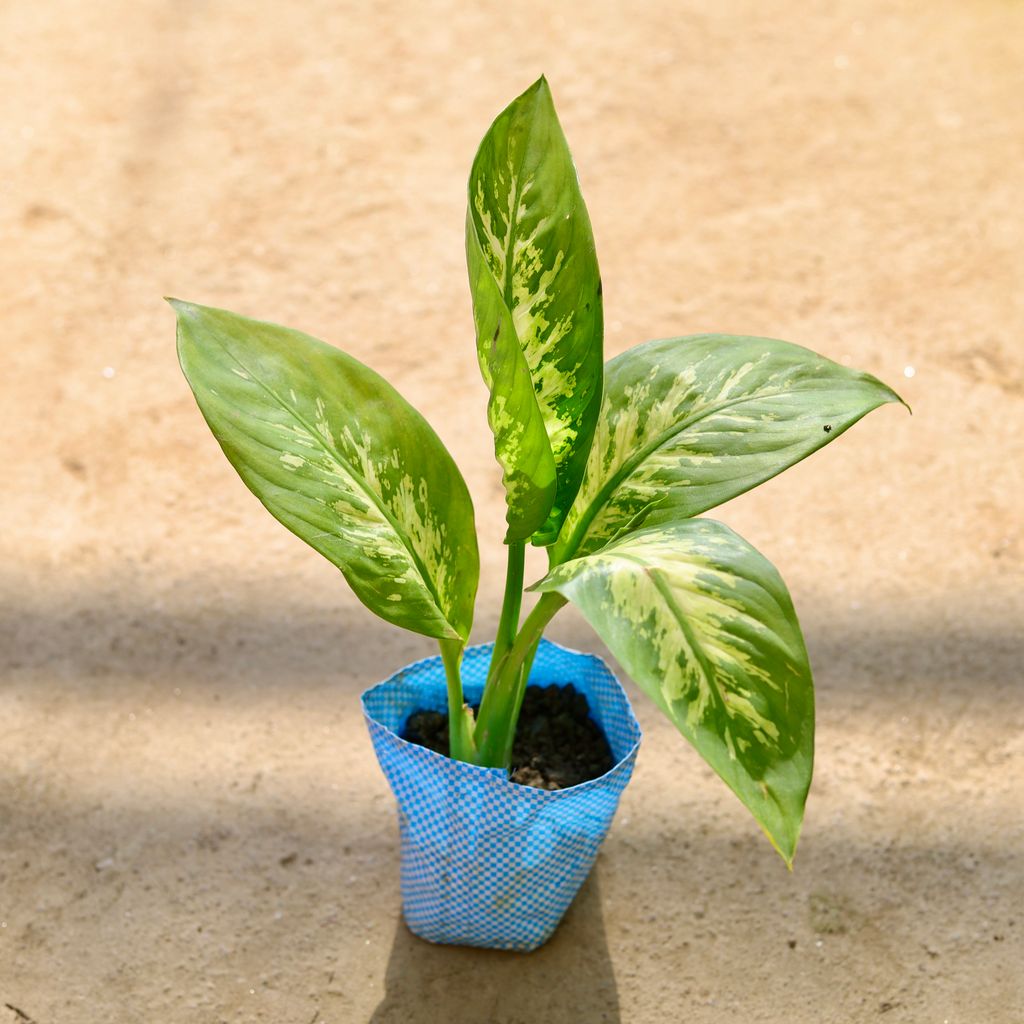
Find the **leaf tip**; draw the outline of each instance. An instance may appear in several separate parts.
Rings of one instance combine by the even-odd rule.
[[[541,74],[521,95],[516,102],[523,100],[545,100],[549,103],[552,103],[551,89],[545,74]]]
[[[891,387],[883,381],[869,374],[864,375],[884,393],[885,397],[882,402],[890,402],[902,405],[912,415],[912,410],[908,403]]]
[[[762,823],[762,828],[770,843],[783,860],[789,873],[793,873],[793,867],[799,835],[799,826],[796,834],[783,837],[775,837]]]
[[[165,301],[172,307],[179,319],[185,317],[194,317],[198,309],[195,305],[186,301],[170,296],[164,296]]]
[[[882,382],[880,382],[888,394],[887,401],[902,405],[910,415],[914,415],[912,409],[908,403],[892,388]]]

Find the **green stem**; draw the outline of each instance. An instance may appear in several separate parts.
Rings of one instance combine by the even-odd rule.
[[[505,589],[501,614],[496,636],[488,678],[488,684],[494,676],[496,666],[502,661],[514,642],[518,629],[522,600],[525,560],[525,541],[508,543],[508,556]]]
[[[489,680],[485,688],[475,731],[477,764],[492,767],[509,767],[516,726],[531,663],[544,629],[567,600],[557,593],[547,593],[542,595],[526,619],[507,652],[493,661]]]
[[[464,645],[461,640],[448,640],[440,639],[438,642],[446,674],[449,715],[449,737],[450,755],[453,759],[473,764],[478,762],[474,742],[473,712],[464,702],[461,680],[461,662]]]
[[[519,671],[513,707],[511,713],[511,727],[508,733],[508,747],[505,759],[510,762],[516,729],[532,666],[541,637],[537,636],[525,655]]]

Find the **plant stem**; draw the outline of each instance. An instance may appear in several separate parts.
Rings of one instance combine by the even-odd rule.
[[[451,640],[439,639],[439,646],[446,675],[449,716],[449,754],[454,759],[473,764],[477,762],[474,738],[473,711],[464,703],[460,668],[464,644],[459,640]]]
[[[501,658],[493,660],[478,716],[474,737],[476,742],[476,763],[491,767],[509,767],[516,726],[530,667],[544,629],[567,600],[557,593],[547,593],[542,595],[526,619],[511,645]]]
[[[488,685],[493,678],[496,666],[502,661],[514,642],[519,626],[524,577],[525,555],[526,541],[508,543],[508,555],[505,588],[501,614],[495,640],[491,664],[488,675]]]
[[[527,651],[520,666],[513,706],[510,713],[511,726],[507,734],[508,740],[508,747],[505,760],[510,763],[515,734],[525,693],[536,652],[541,638],[539,633]]]

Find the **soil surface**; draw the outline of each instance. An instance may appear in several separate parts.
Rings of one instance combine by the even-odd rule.
[[[0,1024],[379,1024],[586,1023],[1021,1024],[1024,1010],[1024,4],[1010,0],[523,2],[357,4],[348,0],[8,0],[0,5],[0,352]],[[361,721],[358,693],[437,647],[376,621],[328,564],[270,519],[237,478],[208,432],[176,364],[169,294],[292,325],[337,344],[384,374],[426,415],[460,463],[475,501],[483,571],[473,642],[493,639],[504,580],[503,507],[476,358],[463,252],[466,177],[478,141],[497,110],[544,71],[579,167],[602,265],[608,356],[649,338],[717,330],[786,338],[873,373],[898,388],[915,412],[888,406],[782,477],[714,511],[779,566],[801,618],[818,687],[816,776],[792,874],[740,805],[642,694],[627,684],[645,735],[635,773],[591,877],[552,942],[530,956],[428,946],[400,924],[397,816]],[[586,623],[569,607],[552,622],[552,639],[601,654]],[[543,555],[531,550],[528,581],[543,574]]]
[[[527,686],[513,743],[510,779],[518,784],[549,790],[565,789],[599,777],[611,769],[615,763],[608,743],[601,729],[591,717],[587,698],[571,684],[560,686],[553,684],[545,687]],[[403,738],[448,756],[450,740],[448,714],[431,711],[419,711],[409,716]]]

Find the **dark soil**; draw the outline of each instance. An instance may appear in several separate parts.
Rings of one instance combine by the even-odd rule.
[[[587,698],[571,684],[563,686],[552,684],[546,687],[527,686],[514,741],[510,779],[519,784],[549,790],[565,789],[600,776],[613,767],[614,762],[608,742],[598,724],[591,718]],[[404,739],[449,756],[448,714],[434,711],[418,711],[409,716],[402,735]]]

